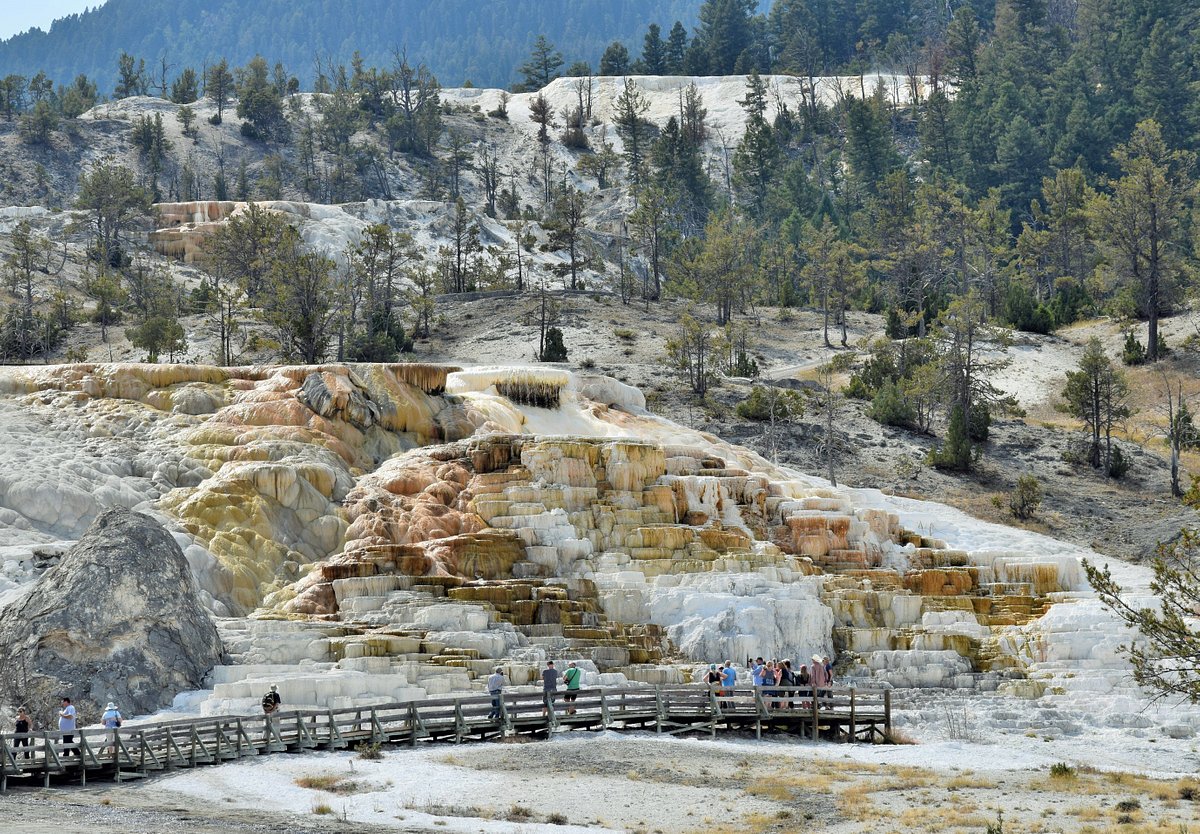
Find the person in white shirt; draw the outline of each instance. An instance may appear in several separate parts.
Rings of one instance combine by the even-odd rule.
[[[63,696],[62,701],[62,708],[58,714],[59,720],[59,729],[62,734],[62,740],[64,747],[63,753],[64,757],[71,754],[74,743],[74,735],[76,728],[77,712],[69,697]],[[78,750],[74,749],[75,756],[79,755]]]
[[[488,677],[487,684],[488,691],[492,696],[492,710],[489,714],[489,719],[498,720],[501,716],[501,695],[504,683],[504,678],[502,667],[495,667],[494,672]]]

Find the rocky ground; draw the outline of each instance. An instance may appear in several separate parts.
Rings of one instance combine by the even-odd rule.
[[[967,743],[882,747],[821,745],[782,739],[684,739],[606,734],[581,738],[570,734],[548,743],[512,743],[388,750],[382,761],[361,761],[349,753],[277,756],[167,776],[131,785],[48,791],[19,788],[0,799],[0,813],[8,824],[33,834],[110,830],[216,832],[296,831],[317,834],[340,831],[543,832],[620,831],[668,834],[698,831],[751,832],[903,832],[980,831],[995,825],[1019,832],[1181,831],[1200,822],[1194,779],[1157,778],[1057,763],[1051,750],[1042,755],[1012,753],[999,748]]]

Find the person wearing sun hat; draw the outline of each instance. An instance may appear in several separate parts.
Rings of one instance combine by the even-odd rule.
[[[828,697],[829,693],[826,688],[829,682],[827,670],[824,664],[824,658],[820,655],[814,654],[812,657],[811,682],[815,691],[816,697]]]
[[[111,750],[115,755],[116,749],[117,734],[116,730],[122,725],[122,716],[114,702],[110,701],[105,705],[105,710],[101,717],[101,723],[109,731],[105,740],[109,746],[100,752],[103,756],[107,750]]]

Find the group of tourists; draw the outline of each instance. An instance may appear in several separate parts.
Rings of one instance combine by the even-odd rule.
[[[812,687],[818,697],[828,697],[833,680],[833,665],[829,656],[812,655],[811,664],[802,664],[795,670],[790,659],[777,660],[765,660],[762,656],[746,661],[751,682],[754,687]],[[738,683],[738,671],[731,660],[726,660],[723,665],[710,664],[703,681],[709,688],[716,688],[719,696],[730,695]],[[772,708],[780,709],[781,701],[772,701]],[[767,695],[779,695],[776,691]]]
[[[80,755],[75,739],[78,723],[78,711],[70,697],[63,696],[56,716],[61,740],[63,757]],[[16,736],[13,741],[14,748],[26,748],[22,755],[27,759],[31,757],[31,735],[35,729],[33,720],[27,708],[23,706],[18,709],[14,725],[14,732]],[[121,726],[123,718],[116,704],[110,701],[106,705],[100,720],[101,725],[109,731],[106,738],[107,746],[100,751],[102,756],[109,751],[115,751],[116,739],[116,729]]]
[[[555,661],[549,660],[541,673],[543,696],[543,716],[548,716],[555,708],[555,704],[558,694],[560,680],[565,686],[563,700],[567,705],[566,714],[571,715],[576,713],[575,703],[582,685],[583,673],[575,661],[569,661],[564,672],[555,667]],[[505,680],[503,667],[497,666],[487,680],[487,689],[492,698],[489,719],[498,721],[502,715],[502,696]]]

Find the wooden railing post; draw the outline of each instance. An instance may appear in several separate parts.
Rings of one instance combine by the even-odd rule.
[[[812,731],[812,740],[819,740],[819,717],[818,690],[814,686],[811,691],[812,697]]]
[[[852,742],[856,739],[856,688],[850,687],[850,705],[849,728],[849,741]]]
[[[887,688],[884,692],[884,711],[885,737],[888,742],[892,741],[891,703],[891,690]]]

